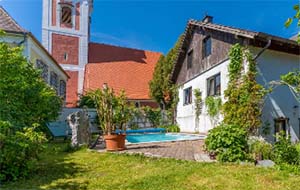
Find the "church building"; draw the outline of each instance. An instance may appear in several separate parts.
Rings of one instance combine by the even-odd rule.
[[[66,107],[76,107],[80,95],[89,90],[100,88],[105,84],[114,89],[116,93],[123,89],[125,90],[128,100],[133,102],[138,106],[148,105],[155,106],[156,104],[149,96],[149,82],[152,78],[155,66],[162,53],[121,47],[110,45],[90,42],[91,15],[93,10],[93,0],[43,0],[42,44],[52,55],[56,60],[68,74],[70,78],[67,83],[66,103]]]

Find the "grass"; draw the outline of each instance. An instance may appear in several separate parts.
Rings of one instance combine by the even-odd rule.
[[[300,176],[290,174],[288,171],[280,171],[275,169],[259,168],[251,166],[232,164],[208,163],[200,163],[189,161],[181,161],[170,159],[147,158],[139,155],[122,155],[110,153],[99,153],[94,151],[84,150],[79,150],[75,152],[67,152],[63,151],[65,145],[59,144],[49,144],[46,152],[42,155],[38,165],[37,171],[27,179],[21,180],[3,185],[0,189],[7,189],[11,190],[16,189],[47,189],[94,190],[119,189],[126,190],[133,189],[140,190],[144,189],[153,190],[203,190],[210,189],[231,190],[240,189],[249,190],[264,189],[273,190],[283,189],[300,190],[299,182]]]

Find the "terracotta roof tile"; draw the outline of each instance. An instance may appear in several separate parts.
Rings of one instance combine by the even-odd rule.
[[[148,84],[151,79],[153,74],[154,68],[158,60],[161,55],[161,53],[154,52],[114,46],[105,44],[89,43],[89,62],[86,66],[84,84],[84,91],[98,88],[102,88],[103,84],[107,83],[108,86],[113,88],[117,93],[124,89],[126,93],[128,99],[150,99],[149,94],[149,88]]]
[[[10,16],[1,5],[0,7],[0,29],[5,31],[16,32],[26,32],[26,30],[25,30]]]

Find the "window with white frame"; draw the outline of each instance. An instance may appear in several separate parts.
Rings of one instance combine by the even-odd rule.
[[[184,98],[183,96],[184,100],[183,98],[184,102],[184,105],[187,105],[192,103],[192,87],[190,87],[185,89],[184,90]]]
[[[207,79],[207,96],[217,96],[221,95],[221,81],[220,74],[221,73],[217,74]]]
[[[60,23],[63,24],[67,25],[68,26],[72,26],[72,10],[71,6],[66,5],[62,5],[61,10],[61,14]]]

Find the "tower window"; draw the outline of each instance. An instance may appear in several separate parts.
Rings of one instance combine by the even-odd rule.
[[[64,60],[68,60],[68,53],[65,52],[64,55]]]
[[[68,25],[72,25],[72,10],[71,8],[67,6],[63,6],[61,10],[61,23],[64,24]]]

